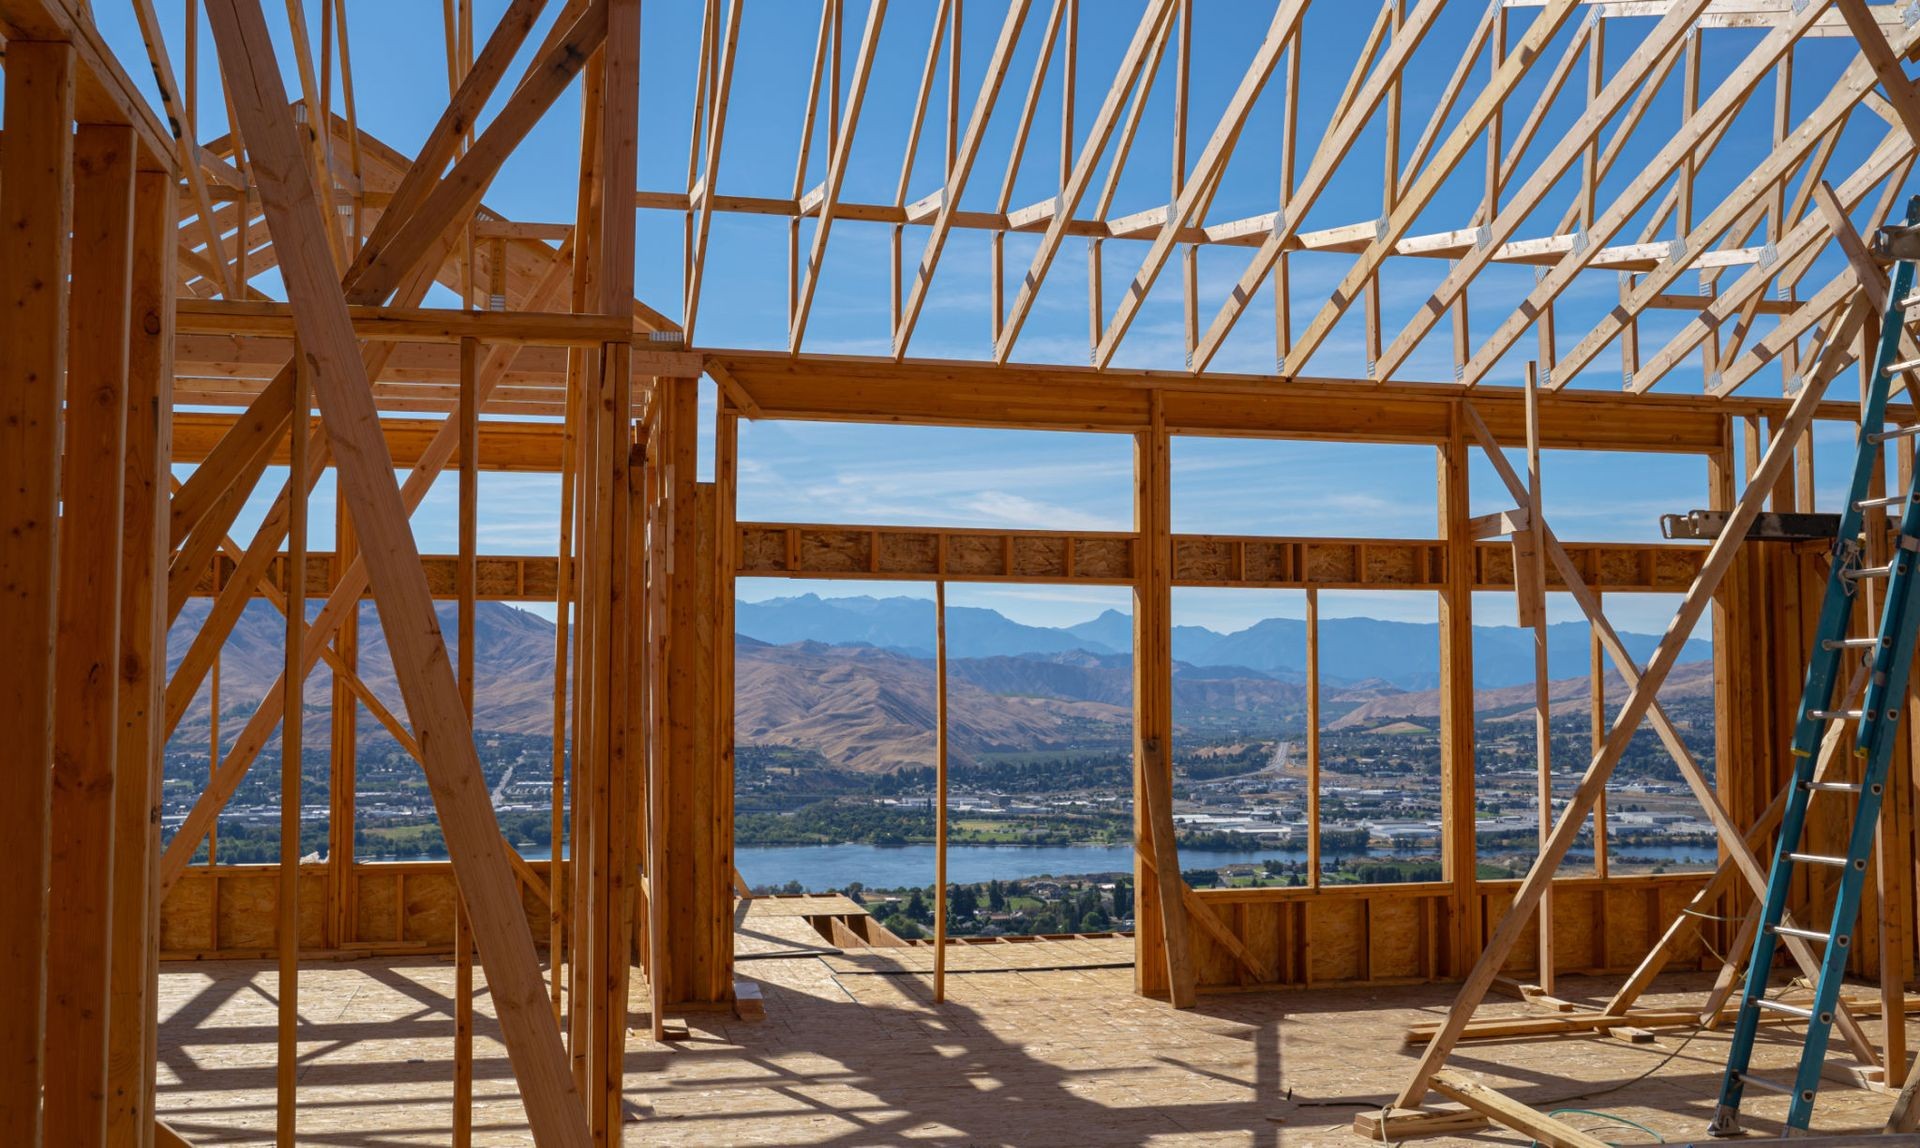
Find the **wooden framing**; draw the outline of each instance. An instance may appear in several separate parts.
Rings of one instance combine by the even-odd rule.
[[[132,7],[164,114],[154,114],[76,0],[0,0],[6,118],[0,144],[0,609],[0,719],[17,742],[0,824],[26,875],[0,889],[0,1140],[27,1145],[176,1143],[154,1118],[159,960],[245,956],[278,962],[276,1138],[295,1142],[300,962],[317,954],[451,952],[455,962],[452,1143],[472,1137],[474,956],[480,960],[536,1143],[618,1145],[641,974],[650,1029],[733,1000],[733,580],[741,576],[932,581],[940,605],[937,1001],[946,998],[946,584],[954,582],[1124,585],[1134,593],[1136,988],[1185,1008],[1210,989],[1465,978],[1383,1127],[1420,1125],[1429,1088],[1544,1143],[1591,1148],[1589,1138],[1450,1072],[1444,1062],[1497,978],[1627,970],[1615,1000],[1552,1031],[1654,1024],[1634,1003],[1663,964],[1706,957],[1671,920],[1685,908],[1744,912],[1774,815],[1778,729],[1800,656],[1813,555],[1713,546],[1560,541],[1540,503],[1542,451],[1662,452],[1707,459],[1718,510],[1814,509],[1813,421],[1855,425],[1857,405],[1820,395],[1848,364],[1881,281],[1849,213],[1887,213],[1920,159],[1920,105],[1901,63],[1920,40],[1886,5],[1685,0],[1503,0],[1481,13],[1386,0],[1344,40],[1324,40],[1308,0],[1242,12],[1243,64],[1207,99],[1193,75],[1223,58],[1193,0],[1139,0],[1123,9],[1008,0],[984,59],[963,60],[963,3],[941,0],[916,67],[889,68],[888,2],[822,1],[790,195],[755,195],[722,157],[739,75],[767,75],[742,0],[708,3],[686,50],[695,85],[684,189],[655,188],[660,125],[642,116],[639,0],[511,0],[490,30],[448,4],[449,99],[414,157],[360,128],[343,2],[288,10],[299,102],[289,99],[260,0],[208,0],[218,72],[199,66],[197,4],[178,76],[156,4]],[[1302,589],[1309,613],[1309,819],[1318,824],[1320,592],[1418,590],[1440,602],[1442,880],[1412,886],[1321,887],[1317,839],[1303,889],[1195,891],[1182,879],[1174,819],[1173,588]],[[1127,434],[1135,455],[1132,530],[998,530],[737,520],[743,417]],[[1380,539],[1175,533],[1170,504],[1175,436],[1249,436],[1432,446],[1439,504],[1433,537]],[[481,601],[551,601],[557,610],[551,862],[529,862],[502,841],[473,746],[476,611]],[[1518,884],[1480,879],[1474,839],[1473,593],[1512,589],[1535,636],[1541,862]],[[1652,877],[1553,878],[1605,783],[1640,720],[1650,721],[1723,842],[1716,872]],[[284,673],[228,747],[163,853],[160,753],[255,597],[284,611]],[[453,859],[449,866],[367,865],[353,859],[354,738],[361,706],[422,764]],[[1565,812],[1551,824],[1543,603],[1563,590],[1590,619],[1596,711],[1609,662],[1630,691]],[[688,345],[700,314],[714,332],[741,246],[720,256],[721,215],[785,223],[787,322],[751,351]],[[582,154],[572,222],[506,219],[481,201],[524,140],[578,84]],[[1715,610],[1718,761],[1743,763],[1709,781],[1654,697],[1693,621]],[[479,554],[480,471],[561,476],[557,557]],[[275,734],[281,739],[280,860],[273,868],[189,863]],[[855,304],[824,268],[858,229],[885,228],[892,261],[881,356],[811,354]],[[302,690],[323,660],[333,675],[328,861],[301,857]],[[989,339],[974,362],[915,357],[972,298],[944,297],[966,232],[990,249]],[[1880,986],[1855,1012],[1902,1010],[1920,903],[1886,895],[1855,960]],[[683,280],[677,320],[635,297],[644,212],[681,216]],[[1682,594],[1676,626],[1646,666],[1634,665],[1600,605],[1636,591]],[[870,102],[897,100],[913,115],[893,194],[862,203],[850,174],[894,143],[858,129]],[[458,553],[422,556],[408,519],[449,465],[460,474]],[[1248,125],[1269,112],[1282,129],[1274,209],[1227,219],[1215,204],[1249,202]],[[1874,877],[1883,893],[1912,884],[1914,790],[1891,800]],[[360,602],[376,603],[406,705],[390,709],[359,675]],[[1061,128],[1038,203],[1014,203],[1034,126],[1055,99]],[[1472,451],[1486,452],[1517,510],[1477,526],[1469,484]],[[1087,240],[1086,307],[1041,298],[1068,238]],[[330,470],[339,481],[336,552],[308,549],[310,493]],[[169,680],[165,631],[197,595],[210,615]],[[231,133],[198,137],[201,74],[218,75]],[[714,481],[700,482],[700,377],[716,384]],[[230,536],[267,472],[289,474],[244,546]],[[1877,1047],[1843,1020],[1860,1060],[1898,1066],[1908,1053],[1897,1024]],[[1378,162],[1381,202],[1350,210],[1331,190]],[[1536,277],[1482,332],[1479,305],[1516,268]],[[1084,313],[1090,365],[1019,364],[1019,354],[1079,343]],[[1273,279],[1273,371],[1245,315]],[[1323,124],[1301,124],[1302,76],[1337,96]],[[1720,148],[1759,109],[1772,100],[1766,146]],[[1167,55],[1173,124],[1162,143],[1149,100]],[[1800,47],[1817,37],[1858,48],[1826,69]],[[458,602],[458,673],[432,608]],[[1011,69],[1034,54],[1020,108],[999,107]],[[1389,286],[1410,265],[1434,285],[1403,305]],[[1030,258],[1008,304],[1008,241]],[[1177,307],[1180,339],[1142,337]],[[1095,15],[1117,35],[1093,68]],[[966,198],[982,169],[1001,177],[994,196]],[[1785,399],[1750,384],[1778,363]],[[1738,951],[1737,920],[1711,938]]]

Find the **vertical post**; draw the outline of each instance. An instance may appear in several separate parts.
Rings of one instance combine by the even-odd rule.
[[[574,547],[576,422],[578,418],[576,390],[570,381],[566,389],[566,411],[562,444],[557,559],[553,705],[551,760],[549,875],[549,963],[551,1004],[557,1022],[562,1019],[563,971],[567,953],[566,923],[572,887],[564,847],[568,838],[566,813],[569,765],[568,740],[568,684],[569,680],[571,587],[575,576]]]
[[[1451,884],[1450,909],[1451,929],[1450,968],[1463,969],[1470,965],[1480,945],[1481,909],[1478,892],[1475,808],[1472,647],[1472,601],[1474,545],[1469,529],[1468,443],[1463,413],[1457,403],[1450,410],[1448,439],[1438,452],[1439,530],[1445,553],[1445,588],[1440,597],[1441,721],[1441,782],[1443,817],[1443,878]]]
[[[478,341],[469,337],[460,342],[460,375],[457,417],[459,471],[458,482],[458,555],[456,560],[458,679],[461,702],[470,722],[474,713],[476,652],[478,420],[477,380],[480,350]],[[455,1148],[467,1148],[472,1138],[473,1065],[473,928],[456,880],[454,957],[455,961],[454,1094],[452,1120],[452,1142]]]
[[[1135,824],[1136,842],[1136,986],[1145,995],[1164,987],[1173,1006],[1184,1009],[1195,1004],[1195,980],[1172,815],[1171,612],[1171,548],[1169,494],[1169,445],[1160,393],[1151,392],[1151,428],[1135,436],[1135,516],[1140,548],[1134,586]]]
[[[714,822],[720,867],[718,877],[728,888],[717,895],[729,906],[739,884],[734,846],[735,741],[734,726],[735,702],[735,596],[738,540],[736,527],[738,482],[739,418],[723,392],[717,394],[714,460],[715,576],[713,636],[715,683],[712,703],[717,761]],[[730,928],[714,936],[720,959],[730,962],[733,942]]]
[[[0,1041],[0,1142],[28,1145],[40,1143],[43,1062],[52,762],[53,668],[57,574],[61,404],[67,353],[67,298],[72,210],[74,59],[68,44],[10,40],[5,71],[4,148],[0,148],[0,345],[8,349],[0,359],[0,537],[0,629],[14,645],[0,662],[0,727],[7,729],[6,800],[0,802],[0,839],[8,842],[10,879],[0,882]]]
[[[936,581],[936,665],[935,688],[936,744],[936,858],[934,985],[934,1002],[939,1003],[945,1000],[945,950],[947,939],[948,750],[948,692],[946,628],[946,587],[943,579]]]
[[[648,709],[646,715],[646,870],[648,877],[646,934],[651,1036],[657,1043],[665,1037],[664,1011],[669,992],[669,957],[666,932],[668,822],[667,809],[669,774],[666,758],[668,745],[666,675],[668,573],[672,570],[668,495],[669,475],[665,460],[670,434],[666,381],[655,378],[655,401],[650,404],[644,481],[647,509],[645,648],[643,661]]]
[[[1546,567],[1543,505],[1541,490],[1537,365],[1529,361],[1525,374],[1525,417],[1528,491],[1528,544],[1523,558],[1532,564],[1526,577],[1516,570],[1516,589],[1533,600],[1522,605],[1522,615],[1531,617],[1533,630],[1538,821],[1539,848],[1546,849],[1553,822],[1550,691],[1547,621],[1545,603]],[[1554,988],[1555,968],[1553,896],[1550,883],[1540,900],[1537,916],[1540,985],[1550,994]]]
[[[692,378],[657,378],[653,407],[659,415],[648,438],[657,499],[648,553],[655,579],[647,595],[654,632],[652,701],[656,752],[649,755],[648,801],[652,811],[648,837],[651,911],[658,923],[648,930],[659,954],[651,976],[656,1010],[723,1003],[731,998],[732,880],[724,777],[717,750],[716,711],[726,704],[715,697],[721,641],[712,611],[720,582],[716,571],[727,548],[715,537],[720,516],[715,491],[697,480],[698,382]]]
[[[599,1131],[606,1145],[618,1146],[622,1140],[625,1120],[623,1104],[627,1021],[632,960],[633,886],[637,860],[632,843],[635,817],[633,774],[635,757],[627,713],[632,695],[631,631],[634,614],[629,565],[634,554],[629,503],[633,441],[630,343],[605,344],[601,358],[612,409],[605,411],[608,452],[601,465],[608,473],[605,536],[611,569],[605,585],[608,599],[607,627],[603,641],[606,701],[601,713],[605,748],[603,838],[602,972],[598,989],[601,1030],[597,1055]]]
[[[69,355],[61,488],[56,647],[54,653],[53,785],[50,829],[50,897],[59,925],[47,935],[45,1133],[48,1143],[81,1146],[103,1143],[106,1125],[114,805],[118,732],[119,620],[132,219],[135,137],[131,127],[82,124],[74,134],[72,268],[68,322]]]
[[[304,678],[301,654],[305,638],[305,603],[308,508],[307,489],[301,478],[308,472],[311,369],[296,342],[289,471],[284,690],[281,766],[280,855],[278,877],[278,1044],[276,1068],[276,1138],[279,1148],[293,1148],[297,1140],[296,1079],[298,1068],[298,1002],[300,813],[304,709]]]
[[[332,681],[327,870],[328,908],[328,934],[333,945],[340,946],[357,939],[357,913],[354,878],[355,799],[357,786],[356,740],[359,702],[342,676],[335,674]],[[335,492],[335,573],[346,570],[354,561],[358,544],[344,494]],[[358,672],[359,602],[347,609],[335,633],[334,646],[340,662],[348,671]]]
[[[140,171],[135,178],[123,524],[118,761],[113,832],[115,836],[109,1045],[110,1099],[106,1139],[113,1148],[148,1148],[152,1144],[157,1047],[158,881],[163,695],[165,683],[165,576],[168,547],[165,529],[171,450],[171,409],[176,191],[171,173]]]
[[[1318,590],[1310,586],[1306,591],[1306,630],[1307,652],[1306,677],[1306,738],[1305,743],[1307,778],[1308,886],[1317,890],[1321,883],[1320,784],[1320,730],[1321,714],[1320,699]]]

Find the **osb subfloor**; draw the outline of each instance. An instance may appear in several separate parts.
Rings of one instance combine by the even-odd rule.
[[[1082,965],[1101,965],[1127,950],[1124,939],[959,951],[946,1002],[933,1005],[921,949],[746,960],[739,969],[764,989],[766,1018],[754,1024],[722,1014],[689,1015],[690,1040],[654,1046],[639,1010],[629,1058],[630,1144],[860,1145],[897,1143],[1059,1145],[1359,1143],[1347,1128],[1360,1107],[1378,1105],[1403,1083],[1412,1063],[1405,1028],[1442,1015],[1453,990],[1448,985],[1207,996],[1190,1012],[1133,996],[1128,968],[1017,969],[1043,955],[1083,953]],[[449,1122],[452,965],[442,959],[312,963],[302,971],[301,1143],[375,1146],[447,1143]],[[275,973],[270,963],[212,963],[168,965],[162,973],[161,1114],[195,1144],[271,1144]],[[1724,1033],[1663,1032],[1650,1045],[1593,1035],[1466,1045],[1452,1064],[1536,1108],[1589,1108],[1633,1120],[1676,1142],[1699,1137],[1708,1117],[1727,1043]],[[479,999],[475,1144],[531,1144],[485,995]],[[1889,1107],[1889,1097],[1831,1084],[1822,1092],[1815,1125],[1824,1130],[1877,1129]],[[1699,1001],[1704,979],[1670,978],[1646,1004],[1678,1006]],[[1620,1145],[1655,1142],[1636,1129],[1572,1115],[1574,1123]],[[1787,1066],[1795,1047],[1783,1028],[1762,1040],[1758,1068]],[[1773,1132],[1785,1098],[1763,1093],[1747,1101],[1756,1129]],[[1598,1003],[1611,982],[1563,978],[1560,995]],[[1498,998],[1481,1015],[1526,1013],[1521,1002]],[[1528,1138],[1497,1129],[1473,1139],[1524,1146]]]

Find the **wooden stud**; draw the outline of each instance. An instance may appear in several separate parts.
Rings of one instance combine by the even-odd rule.
[[[288,567],[286,599],[281,750],[280,821],[276,936],[278,955],[277,974],[276,1141],[280,1148],[294,1148],[297,1135],[296,1087],[299,1064],[298,1041],[300,1022],[298,995],[300,938],[299,867],[301,852],[302,757],[305,717],[305,677],[301,656],[306,622],[305,583],[308,499],[304,486],[289,490]],[[296,351],[294,383],[291,474],[297,477],[306,470],[311,403],[311,368]]]
[[[1530,612],[1534,654],[1534,718],[1536,747],[1538,838],[1543,851],[1551,834],[1553,811],[1550,681],[1548,658],[1548,625],[1545,600],[1546,566],[1539,441],[1538,396],[1538,374],[1536,365],[1529,362],[1526,374],[1528,556],[1532,565],[1525,592],[1532,595]],[[1543,892],[1537,912],[1539,965],[1537,981],[1546,993],[1554,992],[1556,966],[1553,897],[1551,886]],[[1516,585],[1521,582],[1516,568]]]
[[[1305,741],[1306,769],[1308,887],[1318,890],[1321,884],[1321,694],[1318,589],[1310,587],[1305,590],[1306,668],[1306,737]]]
[[[948,689],[945,581],[935,582],[936,656],[935,698],[936,838],[936,869],[934,923],[934,1002],[939,1003],[945,1001],[947,923],[948,761]]]
[[[166,559],[165,531],[171,424],[173,260],[176,201],[173,179],[167,174],[141,171],[135,175],[126,428],[126,461],[121,568],[119,717],[115,797],[109,1022],[107,1143],[115,1148],[135,1148],[152,1143],[156,1080],[159,923],[156,871],[159,840],[162,742],[158,721],[164,673],[164,596],[159,590]]]
[[[477,664],[476,627],[478,476],[478,378],[480,347],[477,341],[469,338],[461,343],[461,401],[458,408],[459,458],[458,510],[457,617],[458,682],[461,701],[470,723],[473,719]],[[473,951],[472,926],[463,895],[459,895],[456,877],[454,959],[455,963],[454,1014],[454,1094],[452,1118],[453,1145],[464,1148],[471,1144],[473,1117]]]
[[[1156,416],[1153,429],[1136,437],[1136,529],[1142,534],[1145,556],[1136,582],[1134,612],[1134,657],[1136,848],[1143,860],[1136,868],[1136,923],[1157,916],[1157,936],[1138,926],[1137,978],[1142,988],[1163,987],[1175,1008],[1190,1008],[1195,1002],[1195,980],[1172,812],[1171,620],[1169,506],[1169,445],[1163,422]],[[1164,983],[1152,966],[1164,960]]]

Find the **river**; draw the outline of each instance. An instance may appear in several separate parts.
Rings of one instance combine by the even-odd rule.
[[[848,843],[831,845],[741,846],[735,849],[736,865],[749,887],[782,886],[793,880],[809,891],[843,888],[855,880],[867,887],[883,889],[931,885],[935,870],[935,848],[931,845],[880,846]],[[948,847],[949,882],[966,884],[1132,870],[1132,846],[1022,846],[954,844]],[[1712,868],[1716,859],[1711,845],[1639,845],[1614,847],[1616,863],[1626,858],[1657,861],[1681,867]],[[1210,868],[1269,860],[1305,862],[1304,849],[1204,850],[1186,847],[1181,852],[1183,867]],[[528,861],[546,861],[549,852],[545,846],[527,846],[520,851]],[[1368,849],[1365,855],[1380,859],[1418,859],[1386,849]],[[403,858],[362,856],[361,860],[447,860],[444,854]],[[1591,852],[1570,854],[1568,865],[1591,864]]]
[[[841,844],[810,846],[737,846],[736,865],[749,886],[780,886],[794,880],[810,892],[843,887],[853,881],[881,889],[932,884],[935,870],[935,848],[930,845],[885,846]],[[955,884],[1107,872],[1132,872],[1132,846],[1028,846],[950,845],[948,849],[948,879]],[[1189,868],[1211,868],[1270,860],[1305,862],[1304,849],[1205,850],[1182,848],[1182,865]],[[1646,858],[1674,864],[1710,868],[1716,863],[1712,845],[1616,846],[1614,857]],[[1367,854],[1381,859],[1406,858],[1388,850],[1370,850]],[[1592,861],[1589,853],[1568,862]]]

